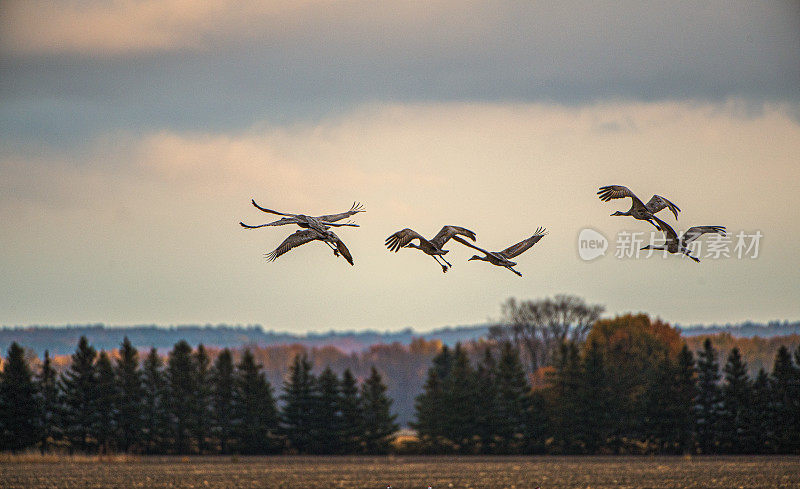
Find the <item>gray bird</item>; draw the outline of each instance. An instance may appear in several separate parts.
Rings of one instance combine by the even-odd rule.
[[[658,225],[653,220],[655,214],[665,208],[668,208],[674,215],[677,220],[680,209],[673,203],[665,198],[658,195],[653,195],[646,205],[627,187],[619,185],[611,185],[609,186],[600,187],[597,193],[601,201],[607,202],[613,199],[617,199],[630,197],[632,201],[631,207],[627,212],[616,211],[610,216],[631,216],[639,220],[644,220],[651,223],[658,229]]]
[[[463,239],[458,236],[454,236],[453,239],[467,246],[477,250],[485,254],[485,256],[474,255],[467,261],[478,260],[485,261],[497,266],[504,267],[521,277],[523,275],[513,268],[517,263],[510,260],[526,251],[534,245],[547,234],[544,228],[538,227],[533,235],[501,251],[491,252],[483,249]]]
[[[330,246],[335,246],[336,255],[342,255],[351,265],[355,265],[353,259],[349,251],[343,242],[333,231],[326,230],[323,234],[313,228],[301,229],[290,235],[272,252],[264,255],[270,261],[274,261],[280,256],[297,247],[315,240],[319,240],[324,242]]]
[[[726,236],[726,228],[723,226],[697,226],[687,229],[679,239],[673,228],[659,218],[653,217],[665,234],[665,244],[661,246],[647,245],[640,250],[665,250],[672,254],[684,254],[699,264],[699,259],[691,255],[687,245],[697,239],[702,235],[708,233],[714,233],[722,236]]]
[[[252,205],[264,212],[283,216],[287,216],[275,221],[258,225],[248,225],[242,222],[238,223],[243,227],[247,229],[255,229],[270,226],[278,226],[290,224],[295,224],[304,229],[313,229],[322,235],[330,233],[329,239],[323,240],[334,252],[334,256],[338,256],[339,251],[333,244],[338,238],[336,235],[329,231],[330,227],[340,227],[344,226],[359,227],[358,224],[350,222],[342,223],[336,222],[361,212],[366,212],[360,203],[355,202],[348,211],[337,214],[325,215],[313,217],[302,214],[294,214],[284,213],[262,207],[251,198]]]
[[[302,214],[295,214],[285,213],[265,208],[258,205],[252,198],[251,202],[256,208],[264,212],[283,216],[287,216],[276,221],[254,226],[245,224],[240,222],[241,226],[248,229],[254,229],[269,226],[277,226],[291,224],[296,224],[303,228],[315,228],[319,231],[323,231],[325,226],[332,227],[350,226],[355,227],[359,225],[349,222],[343,223],[336,222],[356,214],[365,210],[360,203],[354,203],[348,211],[342,213],[336,214],[317,216],[313,217]]]
[[[434,238],[428,240],[416,232],[408,228],[399,231],[386,238],[385,244],[390,251],[396,252],[403,247],[409,247],[418,249],[434,258],[437,263],[442,266],[443,272],[447,272],[448,268],[453,266],[442,256],[450,251],[442,249],[445,243],[453,237],[459,235],[463,235],[475,241],[476,237],[474,232],[462,227],[448,225],[441,228]],[[419,240],[419,244],[411,243],[415,239]],[[440,259],[445,263],[441,264]]]

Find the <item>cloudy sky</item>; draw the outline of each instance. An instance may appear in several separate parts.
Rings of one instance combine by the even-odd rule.
[[[796,2],[442,2],[163,0],[70,1],[10,0],[0,3],[0,325],[87,323],[126,324],[239,323],[296,332],[336,329],[424,329],[496,319],[506,297],[537,298],[568,292],[605,305],[610,314],[642,311],[681,324],[800,318],[800,5]],[[731,258],[702,257],[699,265],[684,257],[617,258],[621,232],[651,233],[648,223],[608,215],[628,207],[627,201],[599,202],[597,186],[624,184],[645,199],[658,192],[683,209],[674,228],[724,224],[731,234]],[[546,226],[550,235],[517,260],[522,278],[482,262],[466,262],[473,253],[452,241],[447,259],[456,266],[446,274],[417,250],[386,251],[383,238],[406,226],[431,237],[446,223],[474,229],[482,246],[497,251]],[[340,231],[356,261],[353,268],[320,243],[307,244],[269,264],[264,259],[293,229],[242,230],[237,222],[262,223],[269,217],[249,205],[251,197],[266,207],[315,215],[343,211],[359,200],[368,211],[355,217],[361,226]],[[589,227],[609,238],[607,254],[588,263],[579,257],[578,234]],[[733,254],[737,233],[761,233],[757,258]]]

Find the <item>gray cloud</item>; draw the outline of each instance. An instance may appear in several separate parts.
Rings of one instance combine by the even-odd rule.
[[[737,97],[758,105],[766,101],[800,105],[800,4],[791,1],[762,4],[739,2],[640,2],[531,4],[522,2],[480,5],[446,2],[421,5],[363,2],[325,3],[324,8],[312,2],[297,8],[272,8],[262,13],[255,1],[238,13],[209,11],[182,18],[172,8],[164,24],[169,36],[154,29],[153,13],[135,14],[125,2],[119,12],[102,12],[101,20],[129,14],[134,34],[144,36],[140,44],[103,42],[107,29],[85,39],[65,28],[36,44],[25,36],[25,29],[5,30],[0,62],[0,127],[10,140],[23,141],[31,138],[57,145],[79,143],[97,132],[170,130],[235,131],[258,122],[285,123],[318,118],[373,102],[551,102],[574,105],[611,100],[684,100],[719,101]],[[8,11],[24,20],[29,18],[16,8]],[[219,22],[209,22],[205,16],[217,15]]]

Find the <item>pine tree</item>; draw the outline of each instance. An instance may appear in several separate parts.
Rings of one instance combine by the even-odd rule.
[[[252,354],[247,348],[242,355],[241,363],[237,364],[234,411],[235,423],[233,427],[235,436],[238,440],[238,450],[245,454],[265,454],[274,452],[277,446],[276,434],[278,427],[278,413],[272,389],[263,372],[260,365],[256,363]]]
[[[122,342],[115,368],[118,395],[116,415],[116,423],[119,435],[119,449],[124,452],[128,452],[131,448],[139,444],[144,430],[144,404],[145,394],[143,386],[142,372],[139,367],[139,361],[138,352],[126,336]]]
[[[37,418],[38,408],[36,387],[33,381],[32,373],[25,358],[25,353],[23,348],[14,341],[9,348],[6,360],[0,373],[0,449],[16,451],[33,446],[38,439]]]
[[[142,412],[143,418],[141,442],[146,453],[165,453],[168,447],[169,429],[168,404],[168,394],[165,374],[163,370],[163,362],[156,349],[152,347],[144,361],[142,374],[143,400]]]
[[[370,375],[361,386],[361,403],[363,407],[364,418],[363,427],[363,437],[366,454],[382,454],[387,453],[391,443],[392,436],[399,428],[395,421],[397,416],[391,413],[392,400],[386,395],[386,388],[379,373],[373,365]]]
[[[36,378],[36,385],[38,396],[38,424],[40,451],[43,455],[49,450],[51,443],[60,438],[61,432],[59,428],[60,400],[59,396],[57,374],[52,365],[52,361],[49,355],[49,351],[46,349],[40,371]]]
[[[93,451],[96,447],[96,440],[91,436],[98,417],[96,404],[97,396],[97,380],[95,372],[95,360],[97,356],[96,350],[90,346],[86,337],[82,336],[79,341],[76,351],[72,356],[70,366],[62,375],[60,381],[63,398],[63,411],[60,419],[63,424],[62,430],[70,444],[70,448],[85,452]]]
[[[212,389],[211,376],[210,359],[203,344],[199,344],[194,356],[195,372],[196,377],[194,383],[195,387],[192,417],[192,431],[200,454],[207,452],[207,438],[209,434],[211,422],[211,387]]]
[[[697,374],[694,357],[685,342],[678,356],[674,391],[675,395],[674,401],[675,405],[675,440],[677,453],[691,453],[694,449],[695,405],[697,397]]]
[[[438,452],[446,451],[450,445],[447,439],[448,435],[441,422],[441,416],[450,408],[446,403],[445,383],[448,379],[452,364],[452,358],[446,344],[439,353],[435,356],[429,369],[423,391],[415,400],[415,421],[410,425],[417,431],[424,448],[429,451]]]
[[[611,433],[611,427],[614,414],[613,405],[611,398],[610,384],[606,369],[603,351],[596,342],[592,341],[589,345],[582,362],[579,387],[576,393],[578,398],[576,418],[574,420],[578,437],[587,453],[594,454],[605,445]]]
[[[498,449],[501,453],[516,453],[521,450],[530,408],[530,386],[520,359],[518,350],[514,348],[510,342],[505,342],[502,346],[495,374],[497,396],[496,401],[496,412],[497,426],[496,430]]]
[[[298,354],[290,367],[289,378],[284,385],[284,392],[281,398],[284,404],[281,416],[282,430],[292,448],[300,453],[312,453],[315,441],[318,436],[317,428],[314,418],[314,410],[317,405],[316,379],[311,372],[312,367],[305,354]]]
[[[773,371],[771,376],[772,380],[773,404],[773,418],[775,438],[775,446],[778,453],[800,453],[800,387],[798,383],[798,370],[794,367],[790,353],[785,346],[781,346],[776,355]]]
[[[579,435],[575,420],[579,417],[581,399],[578,394],[582,381],[582,369],[577,347],[572,343],[565,343],[560,347],[551,388],[548,393],[548,418],[552,420],[553,436],[555,443],[554,448],[561,453],[579,453],[582,449],[579,439]]]
[[[170,433],[173,439],[173,446],[176,453],[182,454],[191,453],[191,439],[196,410],[196,396],[198,389],[196,372],[197,368],[190,345],[182,340],[175,344],[169,355],[166,371],[167,410],[168,414]]]
[[[717,453],[717,432],[719,424],[720,403],[719,378],[720,380],[719,367],[716,358],[717,353],[708,338],[704,342],[703,349],[699,352],[697,365],[698,375],[698,395],[696,409],[696,429],[698,442],[703,454]]]
[[[746,453],[750,448],[745,445],[743,437],[746,430],[746,411],[751,401],[751,383],[747,373],[747,367],[740,354],[738,348],[734,347],[730,353],[723,369],[724,375],[724,381],[721,391],[722,408],[720,414],[719,437],[721,450],[727,453]]]
[[[760,454],[769,453],[774,450],[774,429],[772,421],[772,395],[769,376],[762,367],[752,384],[750,402],[745,406],[744,421],[745,428],[742,438],[742,443],[747,449],[748,453],[755,453]]]
[[[234,418],[234,400],[235,380],[233,358],[230,350],[225,348],[216,358],[212,371],[212,420],[213,430],[220,443],[220,451],[224,454],[229,453],[231,448],[232,428],[232,422]]]
[[[670,449],[674,450],[675,424],[675,410],[678,406],[675,399],[676,375],[677,368],[670,359],[668,355],[664,354],[647,370],[645,378],[644,391],[639,400],[640,414],[635,421],[636,426],[632,433],[633,437],[643,441],[647,441],[650,449],[660,452]]]
[[[340,386],[339,411],[341,414],[341,420],[340,435],[342,447],[342,452],[347,454],[358,453],[362,451],[360,434],[362,433],[363,414],[357,382],[350,369],[346,369],[343,374]]]
[[[340,411],[341,399],[339,377],[327,366],[319,377],[317,384],[318,393],[316,397],[319,405],[314,410],[314,420],[319,437],[316,444],[315,453],[332,454],[340,453],[342,449],[342,415]]]
[[[118,394],[114,370],[110,359],[105,351],[101,351],[95,365],[96,379],[96,397],[94,401],[96,413],[92,427],[92,435],[97,442],[99,450],[103,453],[108,453],[114,451],[114,443],[116,436],[116,423],[117,415],[116,410]]]
[[[445,382],[445,398],[444,402],[448,409],[439,413],[440,422],[448,437],[456,446],[458,451],[465,453],[474,453],[477,433],[477,415],[474,402],[477,395],[476,377],[465,351],[458,343],[453,352],[452,368]]]
[[[496,362],[490,348],[487,346],[484,351],[484,355],[478,363],[476,371],[476,377],[477,393],[474,399],[476,428],[476,434],[480,441],[480,452],[486,454],[495,451],[500,421],[497,414],[498,395],[496,377]]]

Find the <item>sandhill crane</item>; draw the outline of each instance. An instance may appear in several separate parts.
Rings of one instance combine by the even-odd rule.
[[[691,255],[687,245],[698,238],[702,235],[708,233],[715,233],[723,236],[727,235],[725,226],[697,226],[687,229],[679,239],[673,228],[659,218],[654,216],[654,218],[665,234],[665,242],[664,246],[647,245],[640,250],[652,249],[653,250],[665,250],[673,254],[679,253],[687,256],[699,264],[699,259]]]
[[[680,210],[676,205],[665,198],[658,195],[653,195],[646,205],[630,190],[626,186],[616,185],[608,186],[600,187],[597,193],[601,201],[607,202],[613,199],[617,199],[630,197],[632,201],[631,208],[626,212],[616,211],[610,216],[631,216],[639,220],[644,220],[649,222],[659,229],[657,224],[653,220],[654,214],[667,207],[675,216],[677,221]]]
[[[453,266],[442,256],[450,251],[441,249],[446,242],[456,235],[462,235],[474,240],[476,239],[475,233],[463,227],[445,225],[430,241],[416,232],[408,228],[399,231],[386,238],[385,243],[389,250],[396,252],[402,247],[410,247],[418,249],[433,257],[436,262],[442,267],[443,272],[447,272],[448,268]],[[416,239],[420,240],[418,245],[411,242]],[[440,258],[444,263],[443,265],[439,260]]]
[[[315,240],[319,240],[324,242],[330,246],[335,246],[335,253],[338,257],[340,253],[351,265],[354,265],[353,259],[348,249],[338,236],[328,229],[324,232],[320,232],[313,228],[301,229],[290,235],[272,252],[264,255],[269,261],[273,261],[282,255],[294,248]]]
[[[264,224],[252,226],[240,222],[241,226],[248,229],[254,229],[269,226],[277,226],[289,224],[296,224],[303,228],[315,228],[319,231],[323,231],[325,226],[332,227],[336,227],[347,226],[358,227],[358,225],[350,222],[342,223],[336,222],[361,212],[366,212],[360,203],[355,202],[348,211],[337,214],[325,215],[313,217],[302,214],[296,214],[284,213],[262,207],[252,199],[251,202],[256,208],[264,212],[282,216],[286,216],[279,220]]]
[[[264,212],[283,216],[287,216],[275,221],[259,225],[248,225],[240,221],[240,225],[247,229],[255,229],[270,226],[277,226],[291,224],[296,224],[300,227],[306,229],[313,229],[323,235],[329,232],[329,227],[340,227],[344,226],[359,227],[359,225],[351,222],[341,223],[336,222],[361,212],[366,212],[360,203],[354,202],[350,209],[345,212],[337,214],[325,215],[313,217],[302,214],[293,214],[285,213],[265,208],[257,204],[253,198],[250,202],[258,209]],[[331,232],[328,240],[322,240],[334,251],[334,255],[338,256],[339,252],[333,244],[339,238]]]
[[[517,263],[510,260],[526,251],[535,244],[547,234],[544,228],[538,227],[533,235],[501,251],[493,252],[488,251],[470,243],[459,236],[454,236],[453,239],[467,246],[477,250],[485,254],[484,256],[473,255],[468,261],[475,260],[479,260],[488,262],[494,265],[504,267],[521,277],[521,273],[512,268]]]

